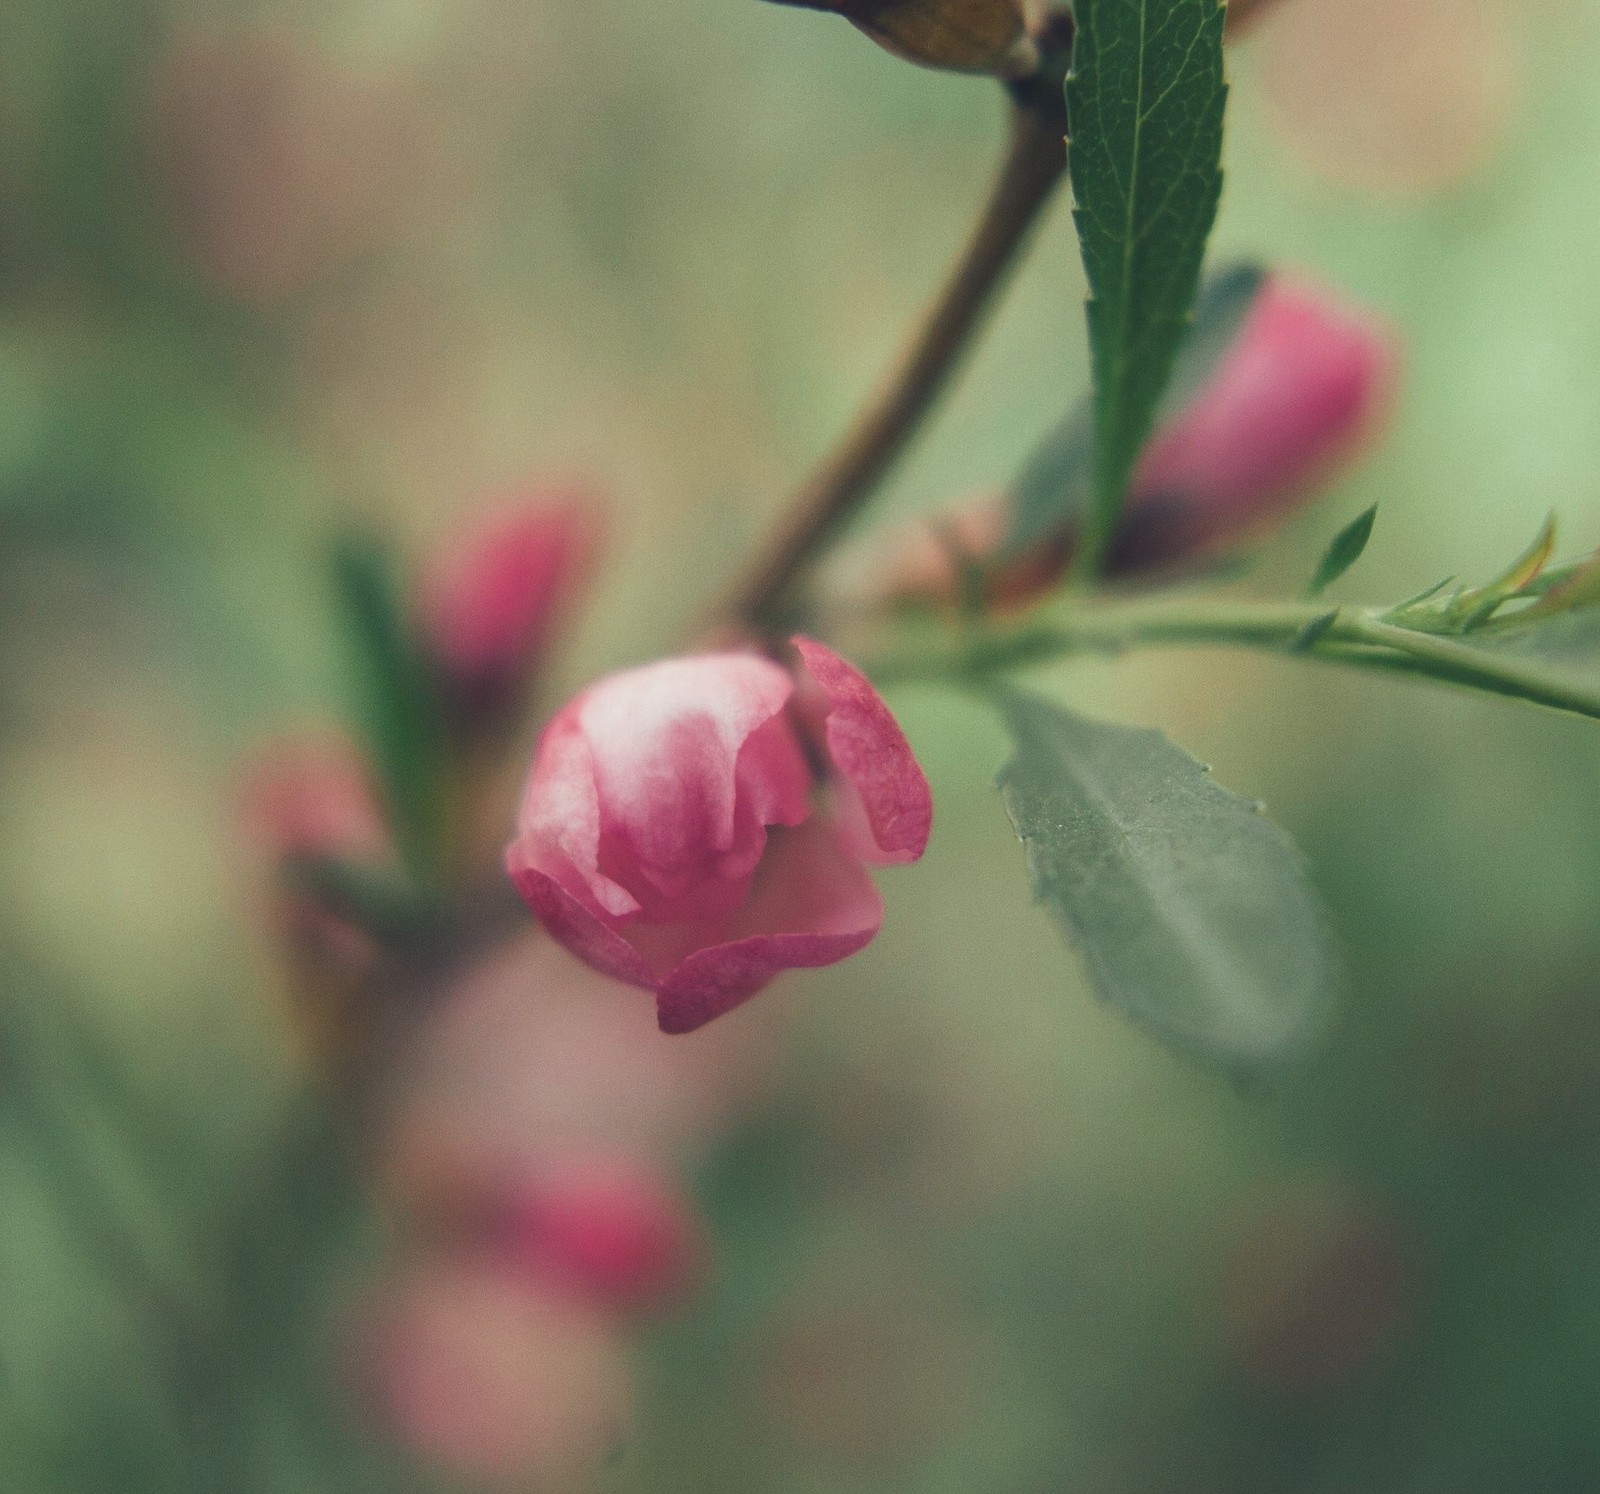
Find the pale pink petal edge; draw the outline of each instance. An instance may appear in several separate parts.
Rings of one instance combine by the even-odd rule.
[[[815,819],[796,829],[775,831],[750,902],[739,921],[746,932],[730,940],[691,953],[663,979],[657,989],[658,1023],[664,1033],[685,1034],[744,1003],[788,968],[823,968],[853,955],[870,943],[882,925],[882,900],[865,868],[851,855],[834,826]]]
[[[642,957],[619,935],[609,928],[550,876],[520,859],[515,845],[507,852],[506,868],[512,883],[545,930],[562,946],[592,968],[625,983],[655,991],[657,982]]]

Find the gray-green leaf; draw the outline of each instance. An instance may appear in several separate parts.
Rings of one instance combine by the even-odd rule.
[[[1375,503],[1343,528],[1332,541],[1319,564],[1307,591],[1307,596],[1316,597],[1349,570],[1363,554],[1371,536],[1377,512]]]
[[[1085,554],[1096,561],[1114,529],[1133,465],[1150,430],[1187,325],[1206,245],[1220,196],[1223,123],[1227,91],[1223,66],[1224,9],[1219,0],[1077,0],[1073,69],[1066,83],[1075,218],[1089,287],[1088,320],[1095,384],[1096,502]]]
[[[410,871],[425,883],[435,871],[439,848],[443,762],[443,715],[429,676],[408,635],[388,554],[374,539],[352,533],[341,538],[333,554],[334,582],[354,653],[368,748],[374,757],[396,834]]]
[[[1246,1077],[1266,1074],[1303,1049],[1326,1019],[1336,965],[1328,923],[1296,847],[1250,802],[1218,786],[1205,768],[1156,731],[1095,722],[1027,694],[1007,692],[999,700],[1016,749],[998,780],[1008,814],[1026,849],[1035,891],[1080,951],[1097,993],[1164,1040]]]

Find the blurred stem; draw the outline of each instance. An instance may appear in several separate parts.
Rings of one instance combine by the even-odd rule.
[[[107,1284],[140,1326],[153,1358],[165,1368],[177,1424],[185,1407],[180,1403],[194,1382],[209,1304],[150,1240],[137,1221],[157,1215],[143,1172],[133,1177],[130,1156],[95,1144],[90,1131],[109,1121],[126,1130],[140,1121],[133,1098],[110,1084],[112,1076],[103,1055],[88,1051],[90,1035],[71,1015],[65,996],[31,979],[19,999],[0,999],[0,1119],[20,1126],[49,1177],[54,1203]],[[210,1476],[190,1438],[176,1439],[171,1472],[175,1487],[207,1488]],[[20,970],[8,960],[7,985],[22,984]]]
[[[1537,661],[1498,655],[1460,640],[1414,631],[1386,621],[1382,609],[1351,607],[1333,609],[1314,603],[1152,602],[1082,606],[1048,623],[1010,632],[942,639],[932,645],[869,662],[869,672],[880,684],[915,679],[976,678],[1085,653],[1115,653],[1133,649],[1197,646],[1244,647],[1348,665],[1426,677],[1600,719],[1600,688],[1553,671]]]
[[[1009,139],[998,175],[976,227],[952,273],[897,367],[838,445],[790,502],[781,528],[722,610],[752,629],[771,629],[782,617],[801,578],[876,490],[947,386],[1034,225],[1066,171],[1066,119],[1062,82],[1070,54],[1071,18],[1058,15],[1042,42],[1040,72],[1011,85],[1013,105]]]

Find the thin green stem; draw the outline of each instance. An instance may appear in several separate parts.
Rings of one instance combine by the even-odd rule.
[[[1204,646],[1241,647],[1434,679],[1600,719],[1600,687],[1548,668],[1542,662],[1496,653],[1460,640],[1411,630],[1385,621],[1377,609],[1350,607],[1331,609],[1316,603],[1182,602],[1159,601],[1077,607],[1041,624],[1009,632],[941,638],[929,645],[879,659],[868,669],[879,682],[993,674],[1084,653],[1114,653],[1132,649]]]
[[[1013,109],[1008,143],[994,187],[958,263],[916,333],[904,357],[837,446],[784,510],[783,524],[718,613],[758,630],[780,616],[806,573],[878,487],[944,392],[1041,214],[1066,172],[1066,121],[1059,75],[1070,50],[1071,16],[1056,18],[1067,39],[1051,48],[1053,67],[1013,88]]]

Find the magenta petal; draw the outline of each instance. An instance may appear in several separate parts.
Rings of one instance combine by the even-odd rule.
[[[654,990],[657,982],[644,960],[623,938],[599,920],[551,876],[527,863],[514,844],[506,855],[507,872],[522,898],[549,934],[577,958],[602,973],[628,984]]]
[[[922,856],[931,830],[933,807],[928,783],[904,735],[885,703],[862,673],[823,645],[801,635],[792,639],[807,672],[826,694],[829,706],[824,727],[827,751],[833,766],[859,799],[871,842],[859,848],[867,860],[879,865],[909,862]],[[847,807],[844,818],[854,817]]]
[[[881,899],[867,872],[849,853],[833,825],[814,819],[799,827],[774,829],[751,895],[730,940],[689,954],[658,986],[658,1022],[663,1033],[688,1033],[746,1001],[786,969],[823,967],[864,949],[878,931],[883,915]]]

